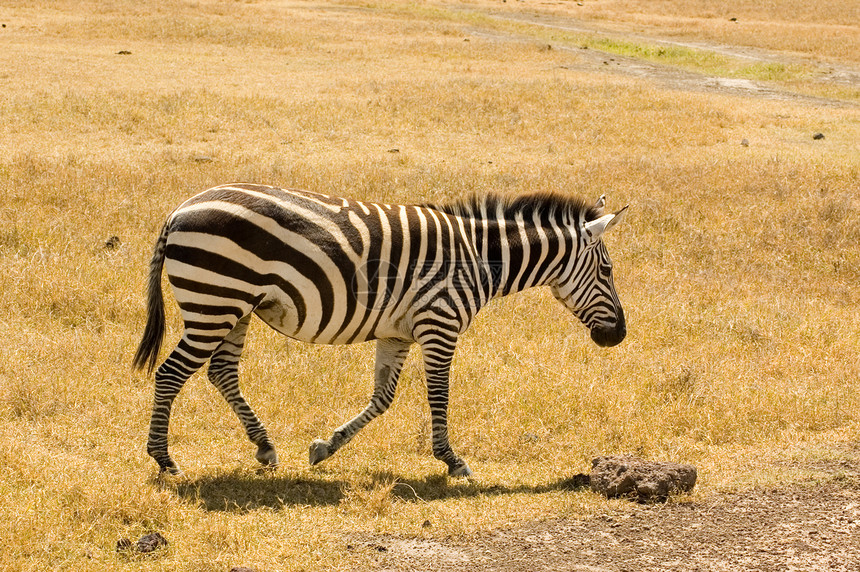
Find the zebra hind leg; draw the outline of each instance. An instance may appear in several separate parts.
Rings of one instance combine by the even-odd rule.
[[[309,460],[311,465],[315,465],[326,459],[351,440],[364,426],[387,410],[393,399],[400,374],[411,344],[409,341],[393,339],[379,339],[377,343],[375,369],[375,381],[373,394],[369,403],[364,410],[351,420],[335,430],[331,438],[326,441],[318,439],[313,441],[309,448]]]
[[[189,377],[203,366],[217,345],[218,341],[201,342],[193,340],[186,331],[176,347],[156,371],[155,378],[155,392],[147,445],[147,452],[158,464],[161,472],[178,475],[181,471],[170,455],[168,449],[168,431],[172,405],[179,392]]]
[[[269,467],[277,467],[278,460],[275,448],[265,428],[243,395],[239,387],[238,364],[243,348],[251,317],[250,313],[240,320],[229,334],[223,340],[212,355],[208,372],[209,380],[219,391],[242,423],[248,437],[258,448],[255,457],[263,465]]]

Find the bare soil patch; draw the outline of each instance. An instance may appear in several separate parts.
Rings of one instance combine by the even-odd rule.
[[[511,571],[515,570],[626,571],[673,570],[847,571],[860,569],[860,455],[855,449],[853,458],[811,467],[825,472],[826,476],[774,490],[753,490],[694,501],[638,506],[631,512],[611,512],[586,520],[561,519],[531,523],[462,540],[392,537],[365,538],[351,547],[376,551],[379,570],[432,570]]]

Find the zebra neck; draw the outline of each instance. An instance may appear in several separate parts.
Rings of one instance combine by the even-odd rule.
[[[564,251],[570,248],[572,241],[559,227],[549,229],[537,225],[532,221],[520,219],[501,218],[478,221],[475,237],[475,250],[488,272],[488,298],[503,296],[533,287],[547,284],[558,272],[564,259]]]

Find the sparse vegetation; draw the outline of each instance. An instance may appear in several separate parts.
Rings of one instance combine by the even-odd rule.
[[[577,52],[549,49],[540,35],[507,36],[480,18],[441,17],[427,8],[384,4],[340,5],[312,2],[115,2],[4,3],[0,10],[0,224],[0,496],[0,568],[8,570],[227,570],[241,564],[263,571],[366,568],[373,555],[345,549],[349,533],[394,532],[418,536],[462,535],[546,517],[587,515],[622,506],[563,486],[597,454],[630,453],[699,466],[697,495],[799,478],[799,469],[773,461],[807,455],[838,455],[830,445],[860,439],[860,360],[857,352],[860,263],[860,113],[837,95],[831,105],[654,87],[648,80],[576,68]],[[413,350],[392,409],[321,467],[307,468],[306,447],[361,409],[370,395],[373,346],[323,347],[290,342],[255,323],[242,366],[243,388],[278,445],[282,467],[260,475],[238,421],[202,375],[191,378],[178,399],[171,428],[172,449],[187,476],[160,481],[144,447],[152,396],[152,380],[129,369],[144,322],[144,285],[151,246],[163,219],[185,196],[236,179],[389,202],[445,201],[470,193],[554,190],[594,197],[606,192],[610,208],[630,203],[630,215],[607,241],[629,323],[628,339],[616,349],[600,349],[546,291],[536,290],[492,303],[460,343],[452,375],[451,441],[478,474],[475,481],[450,481],[430,454],[429,421],[418,350]],[[655,2],[648,29],[674,33],[687,16],[706,28],[710,19],[674,9],[725,11],[688,2]],[[797,1],[784,21],[809,23],[809,38],[842,17],[816,2]],[[625,2],[585,2],[593,17],[618,29],[638,22]],[[116,541],[158,530],[170,544],[151,554],[115,551]],[[853,66],[860,57],[850,41],[848,54],[812,45],[808,52]],[[772,34],[768,48],[794,50],[799,34]],[[745,1],[736,11],[781,24]],[[180,325],[175,312],[169,317],[169,344],[176,341]]]

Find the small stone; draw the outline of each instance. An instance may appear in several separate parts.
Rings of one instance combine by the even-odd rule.
[[[428,519],[422,523],[422,528],[431,528],[432,526],[432,524],[430,520]]]
[[[193,158],[194,162],[203,163],[208,163],[213,162],[214,159],[210,156],[204,155],[198,155]]]
[[[138,541],[136,547],[137,551],[141,553],[147,553],[152,552],[163,546],[167,546],[168,543],[165,537],[158,532],[154,532],[141,537]]]
[[[114,235],[107,239],[104,243],[104,248],[108,250],[115,250],[121,246],[121,241],[119,237]]]
[[[116,551],[121,552],[131,550],[133,545],[130,539],[126,538],[121,538],[123,539],[118,540],[116,546]]]
[[[741,146],[747,147],[749,146],[749,142],[748,139],[744,138],[741,141]]]
[[[392,148],[387,150],[389,151],[387,152],[392,153],[399,153],[400,151],[400,149],[398,148]]]
[[[117,52],[117,55],[131,55],[132,53],[131,51],[127,50],[121,50]]]
[[[813,135],[813,139],[816,140],[823,140],[825,137],[824,133],[818,132]]]

